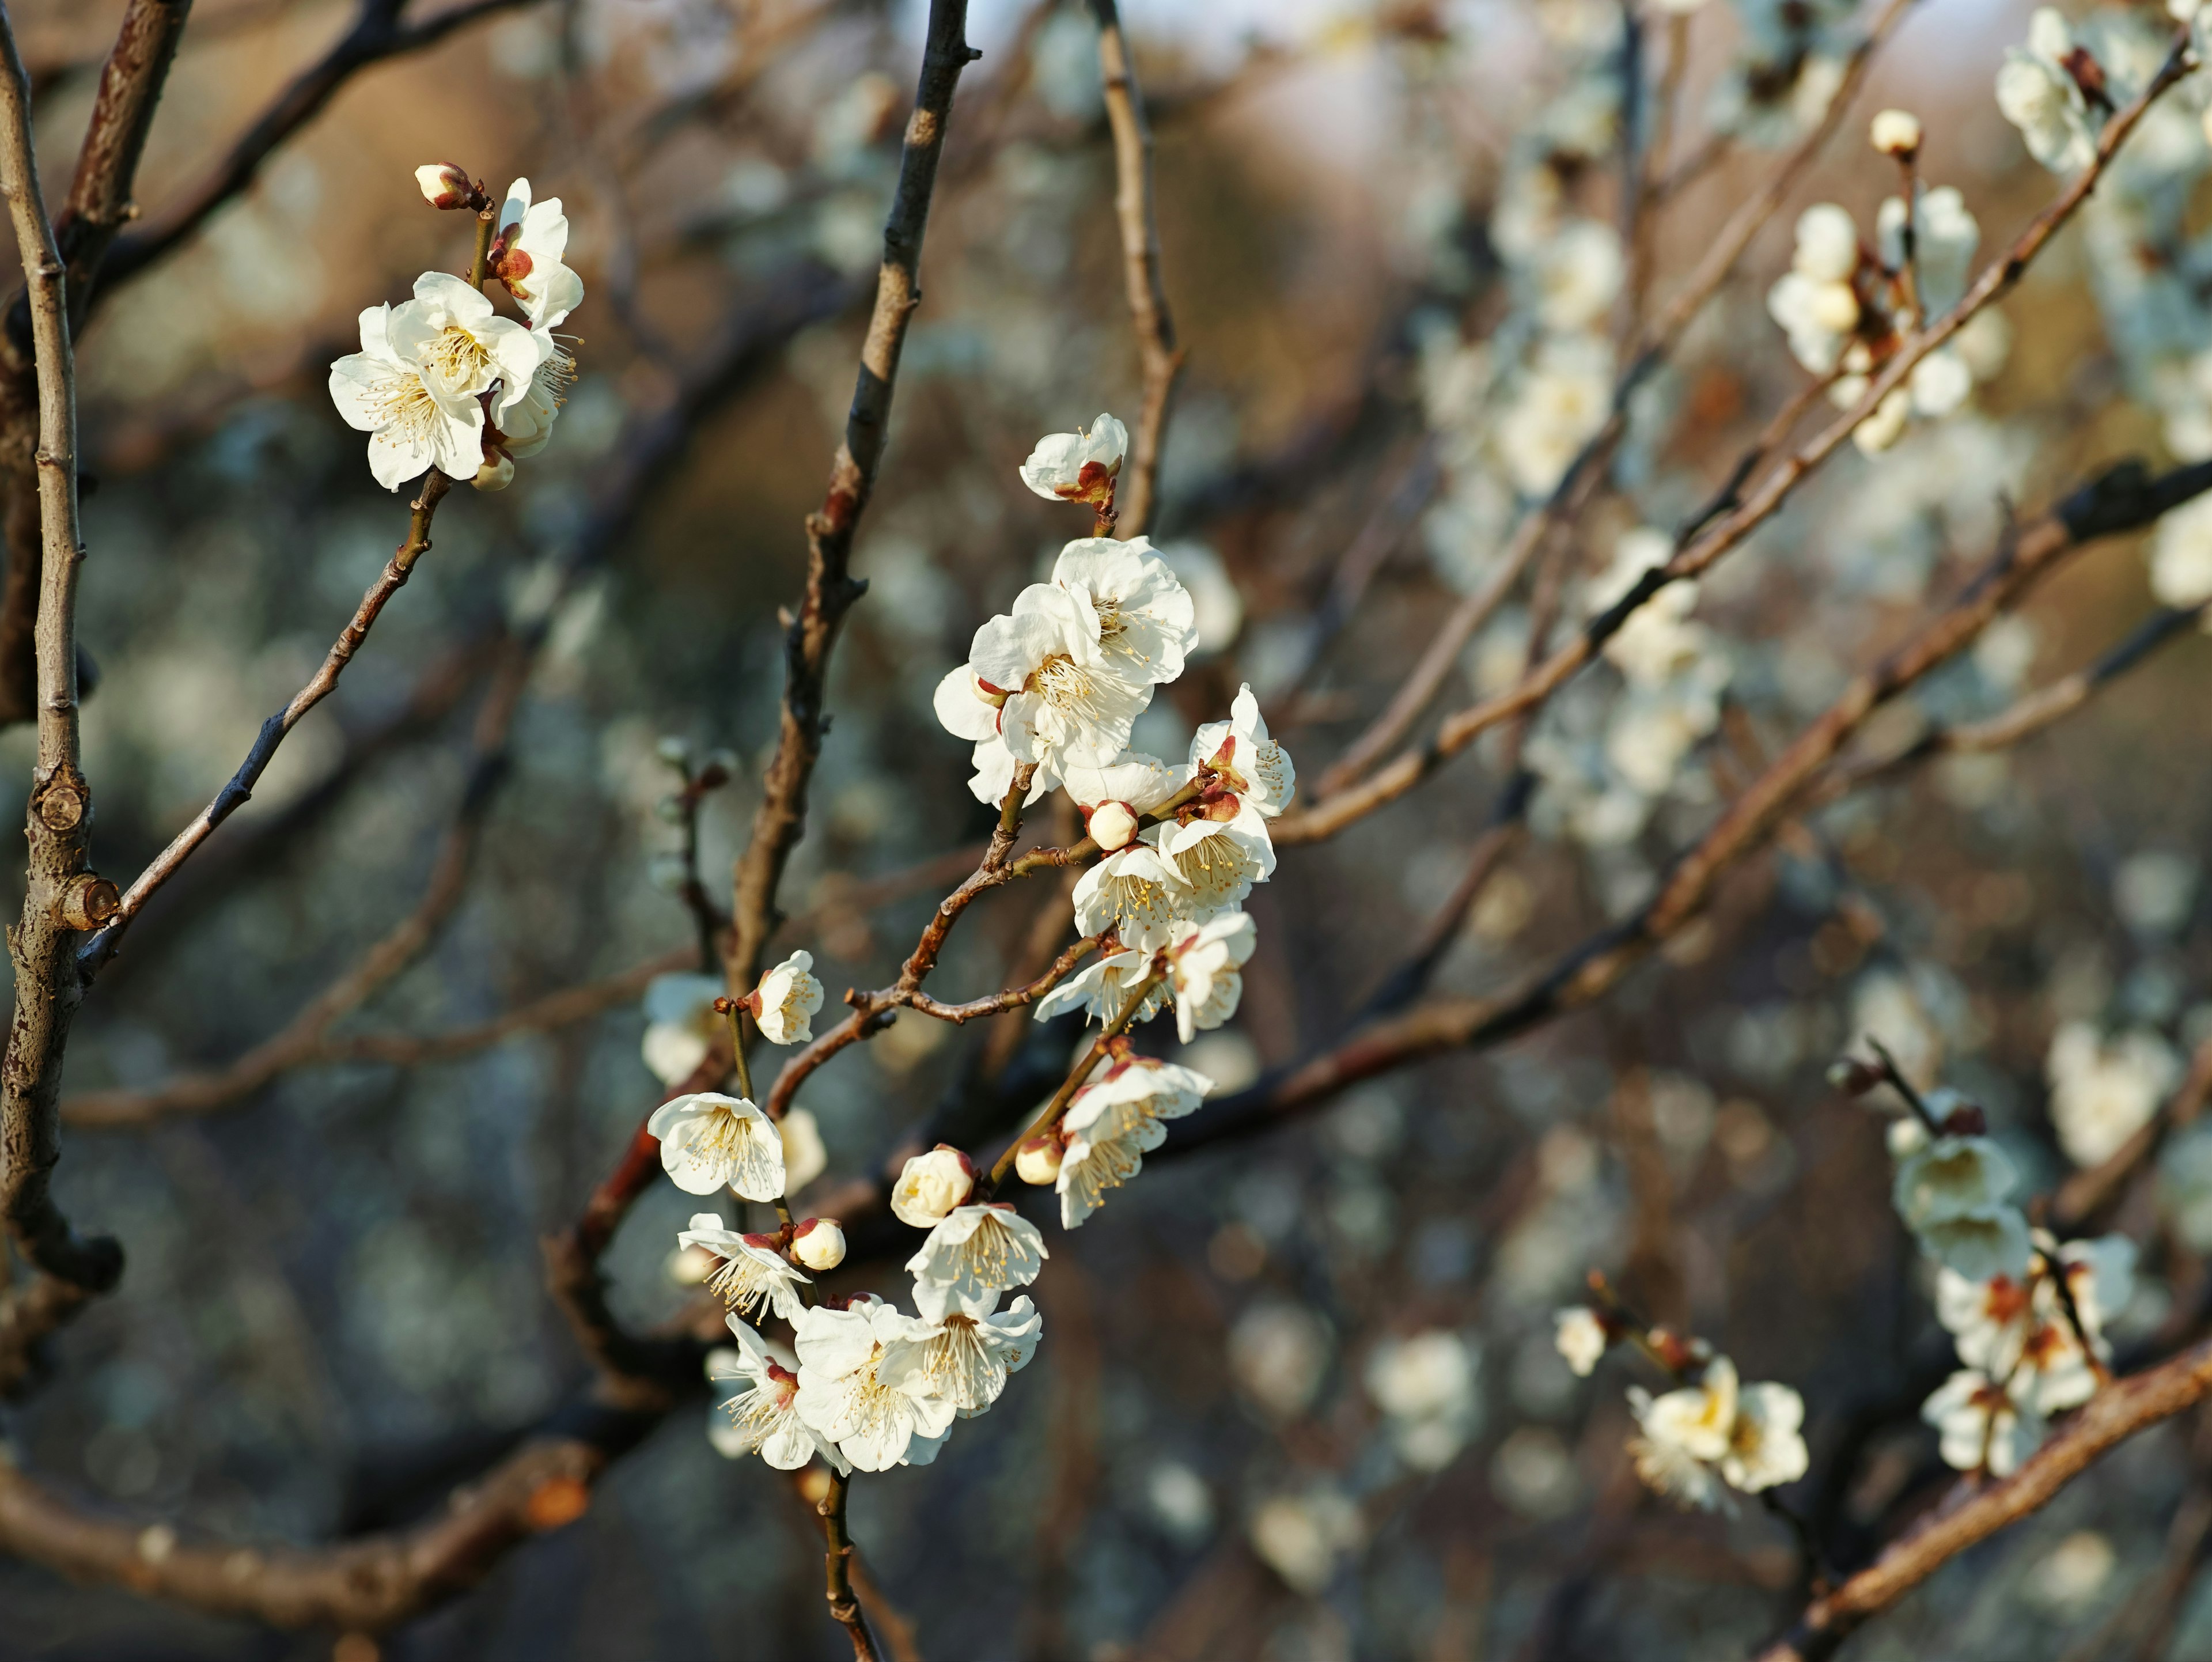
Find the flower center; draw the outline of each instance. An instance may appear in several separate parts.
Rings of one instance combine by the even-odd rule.
[[[477,338],[465,328],[450,324],[425,352],[425,362],[444,379],[460,385],[472,386],[490,362],[489,356]]]

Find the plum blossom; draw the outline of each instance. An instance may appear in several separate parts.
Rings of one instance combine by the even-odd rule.
[[[1089,836],[1109,855],[1127,847],[1137,839],[1144,819],[1173,798],[1183,787],[1186,775],[1154,758],[1132,752],[1104,768],[1077,764],[1066,769],[1062,782],[1083,816]]]
[[[1150,840],[1122,848],[1085,870],[1074,890],[1073,902],[1077,928],[1085,937],[1100,936],[1111,930],[1121,945],[1144,957],[1169,944],[1178,922],[1190,916],[1194,892],[1190,884],[1158,853],[1157,834]]]
[[[820,1306],[804,1310],[794,1324],[799,1362],[797,1413],[808,1428],[835,1446],[854,1470],[879,1472],[901,1464],[927,1464],[933,1462],[950,1431],[957,1405],[915,1368],[902,1366],[898,1383],[885,1377],[882,1366],[900,1342],[923,1336],[928,1326],[902,1315],[880,1299],[863,1294],[842,1310]]]
[[[1151,701],[1151,684],[1125,679],[1101,648],[1101,618],[1086,597],[1048,583],[1030,585],[1017,598],[1012,612],[986,622],[975,635],[968,662],[943,679],[933,697],[935,711],[949,731],[977,742],[979,777],[986,770],[982,746],[999,740],[1013,763],[1038,763],[1040,779],[1055,783],[1068,764],[1109,766],[1126,747],[1132,723]]]
[[[495,419],[528,394],[550,342],[510,319],[498,315],[489,300],[465,280],[445,272],[425,272],[416,280],[412,299],[391,311],[387,330],[392,350],[419,369],[424,386],[442,400],[470,399],[496,391],[490,407]]]
[[[473,396],[446,393],[427,380],[420,365],[394,345],[391,335],[394,307],[380,304],[359,314],[361,351],[336,360],[330,371],[329,387],[338,412],[349,426],[369,435],[368,454],[372,472],[380,484],[392,490],[434,467],[451,478],[472,478],[482,464],[483,408]]]
[[[780,1198],[787,1187],[782,1141],[775,1124],[753,1102],[714,1093],[700,1093],[677,1097],[657,1109],[647,1123],[647,1132],[660,1141],[664,1167],[678,1188],[693,1194],[713,1194],[726,1184],[744,1198],[766,1202]]]
[[[1109,1024],[1122,1015],[1139,985],[1153,975],[1153,953],[1132,950],[1103,955],[1052,989],[1036,1006],[1035,1020],[1046,1022],[1072,1009],[1083,1009],[1087,1018]],[[1171,995],[1165,982],[1158,982],[1148,989],[1132,1022],[1146,1020],[1166,1005]]]
[[[1209,803],[1231,795],[1240,809],[1250,808],[1268,819],[1280,815],[1296,791],[1296,770],[1285,749],[1273,739],[1249,683],[1241,685],[1228,721],[1206,723],[1193,737],[1190,757],[1191,769],[1203,778],[1206,788],[1200,800]]]
[[[1105,1190],[1128,1182],[1141,1168],[1142,1154],[1159,1146],[1166,1135],[1164,1122],[1188,1115],[1200,1106],[1212,1083],[1192,1068],[1130,1056],[1078,1093],[1060,1124],[1065,1149],[1055,1178],[1063,1228],[1076,1228],[1103,1204]]]
[[[1102,413],[1087,430],[1048,435],[1041,439],[1019,471],[1024,484],[1036,494],[1046,499],[1109,504],[1128,444],[1126,425],[1109,414]]]
[[[967,1202],[975,1186],[975,1167],[963,1152],[941,1143],[931,1151],[908,1159],[891,1194],[892,1212],[902,1221],[917,1228],[931,1229]]]
[[[2095,155],[2096,132],[2083,90],[2068,65],[2076,48],[2070,29],[2059,10],[2045,5],[2032,14],[2026,45],[2008,48],[1996,80],[1996,101],[2006,119],[2020,129],[2026,145],[2035,160],[2054,173],[2071,173],[2087,166]]]
[[[490,252],[488,270],[501,282],[536,328],[550,331],[565,320],[582,301],[584,290],[580,276],[564,263],[569,229],[560,198],[550,198],[533,204],[529,180],[518,178],[510,186],[499,214],[500,230]]]
[[[1225,912],[1202,924],[1179,924],[1174,944],[1166,952],[1180,1040],[1188,1044],[1198,1031],[1218,1027],[1234,1015],[1242,997],[1242,968],[1256,947],[1256,929],[1247,912]]]
[[[1964,295],[1979,241],[1979,225],[1956,187],[1942,186],[1921,191],[1913,217],[1915,277],[1923,309],[1928,316],[1939,316],[1949,311]],[[1879,204],[1875,220],[1877,246],[1884,265],[1893,271],[1904,265],[1905,202],[1901,197],[1890,197]]]
[[[733,1430],[729,1438],[715,1438],[717,1446],[732,1458],[757,1452],[769,1466],[791,1471],[806,1465],[817,1452],[842,1473],[852,1470],[834,1444],[811,1428],[799,1414],[800,1377],[775,1361],[757,1333],[733,1312],[726,1320],[738,1342],[735,1367],[711,1377],[744,1379],[750,1387],[721,1404]]]
[[[1911,156],[1917,151],[1922,141],[1922,126],[1917,118],[1904,109],[1888,108],[1877,113],[1870,124],[1869,137],[1873,148],[1881,153],[1900,158]]]
[[[430,205],[440,210],[457,210],[468,204],[475,188],[466,171],[453,164],[424,164],[415,168],[415,178],[421,192]]]
[[[810,973],[813,959],[809,953],[800,949],[764,974],[747,1001],[764,1038],[778,1045],[808,1043],[812,1039],[811,1019],[823,1006],[824,995],[822,983]]]
[[[994,1292],[979,1309],[952,1308],[908,1326],[906,1335],[889,1343],[875,1372],[884,1385],[951,1403],[959,1417],[974,1417],[989,1408],[1004,1391],[1008,1376],[1028,1364],[1041,1342],[1042,1316],[1028,1296],[1018,1296],[1005,1312],[994,1312],[998,1297]]]
[[[1000,1292],[1035,1282],[1048,1253],[1037,1227],[1007,1203],[995,1202],[957,1206],[933,1227],[924,1245],[904,1266],[914,1280],[915,1304],[924,1318],[942,1323],[949,1310],[975,1316],[995,1307]]]
[[[2112,1156],[2155,1114],[2160,1100],[2178,1083],[2182,1071],[2179,1057],[2156,1033],[2138,1028],[2106,1040],[2089,1022],[2074,1021],[2063,1024],[2054,1034],[2046,1060],[2051,1117],[2063,1152],[2079,1166],[2096,1166]]]
[[[1986,1469],[1996,1477],[2008,1476],[2042,1440],[2043,1427],[2039,1417],[2019,1403],[2002,1386],[1978,1370],[1960,1369],[1923,1404],[1921,1418],[1939,1431],[1941,1456],[1948,1465],[1963,1471]]]
[[[1609,1347],[1610,1341],[1605,1324],[1597,1313],[1586,1306],[1573,1306],[1556,1312],[1554,1346],[1577,1377],[1589,1377]]]
[[[1856,224],[1848,210],[1832,204],[1817,204],[1807,209],[1796,222],[1792,267],[1768,290],[1768,314],[1784,332],[1792,354],[1807,370],[1825,375],[1837,369],[1847,341],[1859,326],[1861,307],[1853,283],[1861,253]]]
[[[1171,682],[1182,674],[1187,656],[1198,644],[1194,603],[1171,569],[1143,536],[1127,541],[1097,536],[1067,543],[1054,564],[1051,583],[1086,604],[1096,619],[1097,648],[1109,672],[1133,686],[1147,686]]]
[[[774,1236],[742,1233],[730,1230],[716,1214],[697,1214],[678,1236],[678,1247],[702,1249],[717,1261],[717,1267],[707,1278],[706,1286],[738,1315],[750,1316],[764,1306],[786,1321],[795,1321],[805,1303],[797,1288],[811,1282],[781,1256]]]
[[[674,1086],[690,1077],[708,1056],[715,1039],[727,1024],[714,1009],[714,1000],[722,995],[724,986],[720,977],[693,973],[672,973],[655,977],[647,986],[642,1007],[647,1023],[641,1046],[645,1064],[665,1086]]]
[[[1720,1355],[1708,1362],[1697,1383],[1655,1397],[1639,1389],[1631,1389],[1630,1402],[1642,1434],[1629,1445],[1640,1476],[1654,1489],[1686,1507],[1709,1510],[1728,1504],[1723,1484],[1753,1494],[1803,1476],[1809,1459],[1800,1430],[1803,1412],[1802,1398],[1790,1387],[1769,1382],[1741,1386],[1733,1361]]]
[[[1475,1396],[1476,1360],[1464,1339],[1449,1330],[1430,1330],[1401,1339],[1385,1339],[1370,1355],[1364,1374],[1368,1393],[1389,1418],[1392,1440],[1401,1458],[1415,1470],[1437,1472],[1451,1464],[1474,1432],[1479,1405]]]
[[[2017,1183],[2017,1172],[2009,1159],[1986,1136],[1943,1135],[1929,1139],[1900,1159],[1893,1188],[1893,1202],[1906,1225],[1919,1236],[1924,1251],[1972,1281],[2000,1274],[2018,1277],[2026,1272],[2032,1248],[2024,1216],[2003,1201]]]

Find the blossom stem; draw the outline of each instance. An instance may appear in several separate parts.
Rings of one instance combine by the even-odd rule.
[[[752,1087],[746,1050],[744,1018],[747,1008],[738,1001],[730,999],[728,1012],[735,1069],[738,1075],[740,1095],[747,1101],[753,1101]]]
[[[1010,1143],[976,1190],[976,1199],[988,1201],[1012,1168],[1022,1144],[1051,1129],[1063,1116],[1074,1096],[1107,1053],[1111,1042],[1131,1025],[1152,992],[1164,978],[1164,972],[1155,971],[1137,985],[1120,1014],[1106,1026],[1033,1123],[1023,1129]]]
[[[851,1585],[850,1566],[854,1549],[848,1533],[846,1515],[848,1478],[832,1470],[828,1491],[816,1508],[823,1523],[825,1543],[826,1597],[832,1617],[846,1629],[854,1646],[855,1662],[878,1662],[878,1653]]]
[[[495,234],[497,213],[496,206],[489,206],[477,213],[476,242],[468,277],[471,285],[479,291],[483,290],[487,278],[490,250]]]
[[[1869,1035],[1866,1041],[1880,1062],[1884,1080],[1906,1104],[1931,1136],[1942,1135],[1942,1128],[1925,1101],[1905,1077],[1893,1055],[1881,1041]]]
[[[1898,277],[1905,305],[1911,315],[1913,326],[1917,327],[1923,319],[1917,273],[1917,150],[1914,149],[1903,152],[1898,159],[1902,178],[1903,197],[1905,210],[1900,237],[1900,260]]]

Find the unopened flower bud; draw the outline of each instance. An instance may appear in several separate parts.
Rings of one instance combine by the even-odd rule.
[[[1917,119],[1909,112],[1893,108],[1881,111],[1871,122],[1870,137],[1873,147],[1881,153],[1901,159],[1910,157],[1917,153],[1922,142],[1922,127]]]
[[[834,1219],[808,1218],[795,1226],[791,1244],[791,1255],[805,1268],[819,1272],[831,1269],[842,1263],[846,1254],[846,1243],[841,1227]]]
[[[1856,1058],[1846,1056],[1837,1061],[1828,1068],[1826,1077],[1832,1087],[1846,1095],[1855,1097],[1865,1094],[1882,1081],[1883,1075],[1869,1063]]]
[[[1988,1129],[1987,1117],[1984,1110],[1977,1105],[1963,1103],[1949,1111],[1940,1122],[1941,1130],[1945,1136],[1960,1137],[1986,1135]]]
[[[903,1221],[917,1228],[930,1229],[968,1200],[974,1188],[975,1169],[965,1154],[942,1143],[929,1153],[908,1159],[891,1196],[892,1211]]]
[[[1089,832],[1103,852],[1111,853],[1127,846],[1135,839],[1139,824],[1137,814],[1127,802],[1110,801],[1097,804],[1089,813]]]
[[[514,466],[511,458],[503,453],[494,452],[480,466],[471,483],[479,490],[502,490],[510,484],[514,475]]]
[[[1056,1136],[1041,1135],[1024,1141],[1017,1153],[1016,1172],[1024,1182],[1038,1186],[1049,1186],[1056,1182],[1063,1162],[1064,1147]]]
[[[474,191],[467,173],[452,163],[423,165],[415,168],[415,177],[427,203],[440,210],[458,210],[470,205]]]

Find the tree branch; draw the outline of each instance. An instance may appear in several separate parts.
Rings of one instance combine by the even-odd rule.
[[[866,587],[848,570],[854,531],[872,494],[884,452],[898,362],[912,316],[921,301],[918,266],[954,91],[961,71],[979,54],[965,42],[966,0],[932,0],[915,104],[906,130],[900,172],[884,232],[884,252],[845,436],[833,462],[823,507],[807,519],[808,569],[805,595],[787,633],[785,689],[779,740],[748,843],[733,870],[733,938],[726,969],[732,997],[750,992],[768,944],[781,921],[775,896],[785,866],[804,833],[808,788],[829,721],[823,708],[830,655],[843,616]]]

